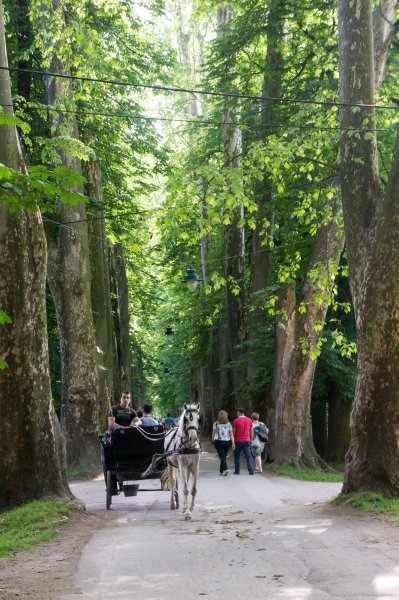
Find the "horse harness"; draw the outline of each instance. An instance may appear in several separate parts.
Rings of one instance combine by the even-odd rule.
[[[184,436],[181,436],[180,435],[178,429],[176,429],[167,446],[163,455],[161,456],[165,457],[173,455],[188,454],[197,454],[202,452],[200,441],[198,439],[198,447],[194,448],[188,448],[183,445],[189,440],[188,431],[193,430],[198,434],[198,427],[192,424],[187,427],[185,425],[183,429]],[[192,412],[198,413],[198,410],[190,408],[186,412],[184,416],[184,424],[188,421],[191,422],[194,420]],[[176,449],[170,450],[172,443],[175,442],[176,436],[180,436],[181,438],[180,447]]]

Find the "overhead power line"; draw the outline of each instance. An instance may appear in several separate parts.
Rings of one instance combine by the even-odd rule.
[[[30,105],[24,106],[22,110],[28,110],[43,111],[48,113],[57,112],[79,116],[99,116],[132,120],[157,121],[166,122],[189,123],[198,126],[214,126],[233,125],[239,127],[244,127],[250,130],[258,130],[262,131],[270,129],[287,129],[292,130],[299,129],[323,131],[349,131],[372,132],[392,132],[396,131],[396,127],[388,128],[369,128],[365,127],[361,128],[347,127],[329,127],[313,124],[302,125],[298,124],[287,125],[286,123],[255,124],[236,121],[220,121],[204,120],[200,118],[192,119],[157,117],[142,115],[133,115],[129,113],[123,113],[103,112],[74,110],[54,107],[47,105]],[[14,105],[0,103],[1,107],[15,109]]]
[[[317,100],[293,98],[278,97],[244,94],[236,92],[219,92],[208,90],[193,89],[183,87],[167,86],[152,84],[135,83],[127,81],[62,74],[33,69],[26,69],[14,67],[8,67],[0,66],[0,70],[5,70],[11,72],[21,72],[34,74],[43,76],[90,82],[103,84],[144,89],[151,89],[158,91],[185,93],[226,98],[249,99],[261,101],[267,101],[285,103],[304,104],[322,106],[351,107],[368,108],[391,110],[399,110],[399,106],[395,105],[380,105],[368,103],[354,103],[324,100]]]

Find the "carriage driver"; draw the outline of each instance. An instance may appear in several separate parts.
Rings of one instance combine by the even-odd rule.
[[[129,392],[123,391],[121,393],[119,404],[112,406],[108,414],[108,426],[112,436],[112,430],[123,428],[128,428],[132,426],[140,425],[141,421],[134,409],[129,406],[131,400],[131,396]],[[103,468],[105,483],[107,476],[107,470],[112,468],[113,460],[112,449],[107,446],[101,448],[101,461]],[[111,487],[111,494],[114,495],[118,493],[116,475],[112,472]]]
[[[119,404],[112,406],[108,414],[108,421],[109,431],[119,427],[128,427],[142,424],[141,421],[136,412],[130,405],[131,397],[130,392],[122,391]]]

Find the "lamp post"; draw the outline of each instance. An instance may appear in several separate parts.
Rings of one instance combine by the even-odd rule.
[[[193,268],[187,268],[186,273],[182,282],[184,282],[189,290],[194,293],[200,280],[199,276]]]
[[[168,336],[174,335],[174,331],[172,327],[171,326],[167,326],[165,330],[165,335]]]

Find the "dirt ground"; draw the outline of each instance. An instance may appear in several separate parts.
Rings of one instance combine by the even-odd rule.
[[[17,553],[14,557],[7,559],[0,559],[0,600],[53,600],[61,591],[74,593],[73,577],[82,549],[96,530],[104,526],[106,520],[89,512],[82,510],[73,509],[70,513],[68,522],[60,528],[59,533],[54,539],[49,542],[33,546],[26,550]]]

